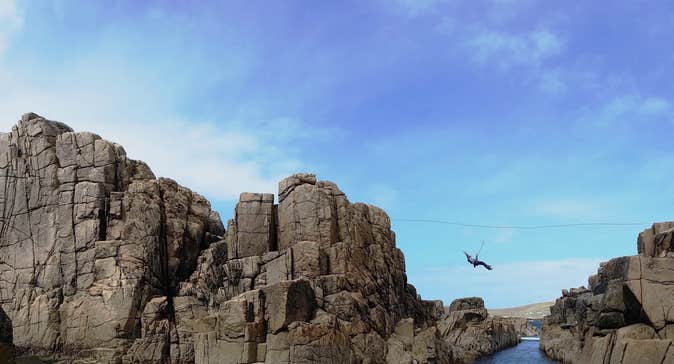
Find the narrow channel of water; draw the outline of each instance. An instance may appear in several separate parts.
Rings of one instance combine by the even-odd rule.
[[[503,364],[541,364],[556,363],[556,362],[546,357],[539,349],[539,343],[538,338],[523,338],[522,342],[516,346],[501,351],[487,357],[482,358],[475,362],[477,364],[488,364],[492,363]]]

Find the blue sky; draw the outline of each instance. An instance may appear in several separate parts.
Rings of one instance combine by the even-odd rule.
[[[430,0],[193,2],[189,1],[120,1],[101,2],[0,0],[0,128],[8,131],[23,112],[32,111],[123,144],[131,157],[147,161],[157,175],[171,177],[208,197],[224,219],[230,218],[239,191],[275,192],[278,179],[297,171],[310,171],[339,185],[352,200],[377,204],[388,211],[406,260],[408,277],[424,298],[445,300],[471,295],[483,296],[491,308],[555,299],[562,288],[582,285],[603,259],[636,253],[636,234],[653,221],[671,220],[674,197],[674,144],[668,139],[674,132],[674,51],[674,5],[665,1],[604,3],[535,2],[523,0],[459,1]],[[594,222],[639,222],[644,226],[534,230],[493,230],[406,222],[394,219],[437,219],[479,224],[522,225]],[[485,241],[482,257],[496,267],[491,273],[467,267],[461,250],[475,251]]]

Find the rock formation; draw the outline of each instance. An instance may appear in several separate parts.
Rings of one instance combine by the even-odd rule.
[[[2,211],[0,218],[0,301],[14,324],[14,341],[19,351],[87,356],[103,361],[119,356],[142,333],[141,320],[147,303],[157,296],[173,296],[177,290],[177,282],[187,278],[196,265],[199,250],[225,232],[220,220],[205,199],[167,179],[156,179],[145,163],[128,159],[122,147],[87,132],[76,133],[63,124],[46,120],[34,114],[26,114],[12,132],[0,135],[0,199]]]
[[[540,334],[540,328],[533,324],[537,321],[540,323],[540,320],[534,320],[523,317],[507,317],[514,324],[516,333],[520,337],[538,337]]]
[[[123,148],[92,133],[74,132],[68,126],[27,113],[10,133],[0,135],[0,303],[14,324],[14,342],[19,352],[46,355],[68,362],[77,358],[78,363],[406,363],[445,363],[472,358],[517,342],[513,326],[488,317],[483,304],[458,307],[447,316],[440,301],[422,301],[406,278],[403,254],[397,247],[387,214],[376,206],[350,202],[334,183],[318,180],[311,174],[296,174],[280,182],[277,205],[272,194],[242,193],[232,220],[225,227],[206,199],[166,178],[157,179],[144,163],[127,158]],[[463,347],[475,336],[486,337],[475,353]]]
[[[615,258],[600,265],[598,274],[589,277],[589,289],[583,287],[563,291],[561,296],[551,308],[551,314],[544,319],[540,347],[549,357],[568,363],[674,363],[674,274],[674,247],[671,243],[674,230],[674,222],[655,224],[638,235],[638,255]]]
[[[441,331],[441,335],[445,341],[449,343],[452,350],[452,359],[458,362],[470,362],[482,356],[516,345],[520,341],[512,319],[495,316],[490,316],[485,308],[482,298],[476,297],[470,297],[455,300],[450,304],[447,317],[440,321],[438,325]]]
[[[9,318],[0,306],[0,364],[13,364],[15,357],[15,352],[13,342],[13,331],[12,324]]]

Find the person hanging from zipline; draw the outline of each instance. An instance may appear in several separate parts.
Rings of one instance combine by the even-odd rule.
[[[466,256],[468,262],[473,265],[474,269],[475,268],[480,265],[484,266],[487,270],[492,270],[492,266],[484,262],[479,260],[478,257],[484,244],[484,241],[483,241],[479,251],[475,254],[475,258],[474,258],[465,251],[463,252]]]

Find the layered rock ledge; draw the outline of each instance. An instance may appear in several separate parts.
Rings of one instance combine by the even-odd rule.
[[[518,342],[513,324],[487,316],[483,303],[477,302],[445,312],[441,301],[423,301],[407,281],[403,254],[396,246],[388,215],[376,206],[350,202],[334,183],[317,180],[313,174],[296,174],[279,182],[278,201],[269,193],[243,193],[226,228],[205,198],[165,178],[156,178],[145,163],[127,158],[124,148],[91,133],[74,131],[66,125],[27,113],[10,133],[0,135],[0,304],[13,323],[13,340],[19,353],[50,356],[64,363],[408,363],[447,363],[467,361]]]
[[[589,277],[589,288],[581,287],[563,291],[561,296],[551,308],[551,315],[544,318],[540,346],[550,358],[570,363],[674,363],[674,247],[671,243],[674,232],[674,222],[657,223],[640,233],[638,239],[638,255],[615,258],[601,264],[596,275]]]

